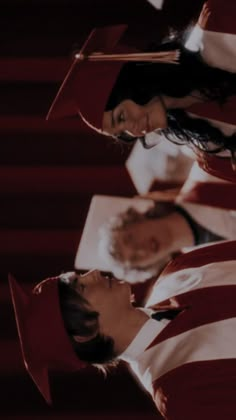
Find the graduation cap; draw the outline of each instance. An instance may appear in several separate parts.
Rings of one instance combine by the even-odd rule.
[[[60,309],[58,290],[58,283],[59,277],[49,278],[41,282],[30,292],[24,290],[10,274],[9,277],[9,283],[19,338],[25,367],[31,377],[39,390],[45,399],[49,404],[52,403],[49,380],[49,370],[77,371],[87,364],[79,360],[74,351],[71,343],[65,329]]]
[[[56,119],[68,117],[80,116],[86,124],[100,132],[102,128],[102,120],[106,105],[113,87],[121,69],[125,62],[130,61],[154,61],[176,63],[178,59],[179,51],[169,51],[146,53],[140,53],[124,46],[118,46],[119,41],[126,29],[128,25],[116,25],[107,27],[94,29],[91,33],[78,54],[76,54],[73,62],[61,86],[47,115],[47,119]]]
[[[127,211],[131,207],[135,208],[137,211],[144,212],[153,205],[153,201],[149,199],[133,198],[99,195],[95,195],[92,199],[90,205],[85,224],[75,260],[75,270],[87,270],[96,269],[107,272],[112,270],[112,268],[107,261],[103,260],[98,251],[98,244],[100,239],[99,230],[111,217],[116,217],[119,213]]]

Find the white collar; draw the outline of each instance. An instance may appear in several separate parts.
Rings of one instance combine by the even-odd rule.
[[[137,359],[145,350],[148,346],[165,327],[170,320],[164,320],[158,321],[152,318],[147,320],[133,340],[125,350],[118,358],[128,362],[130,362]],[[153,313],[153,310],[148,310],[150,309],[145,308],[145,313],[149,314]]]

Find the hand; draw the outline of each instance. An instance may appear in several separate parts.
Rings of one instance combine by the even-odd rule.
[[[205,29],[206,25],[208,21],[208,19],[211,13],[207,4],[205,2],[203,6],[197,22],[199,26],[203,29]]]

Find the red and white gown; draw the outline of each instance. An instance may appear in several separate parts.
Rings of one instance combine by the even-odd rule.
[[[202,57],[210,66],[236,73],[236,27],[235,23],[236,17],[236,2],[233,0],[227,0],[223,2],[220,0],[209,0],[208,3],[211,13],[207,23],[205,30],[201,30],[197,25],[193,30],[186,44],[187,48],[197,51],[200,47]],[[188,112],[193,116],[198,116],[207,120],[214,126],[220,129],[226,135],[233,135],[236,131],[236,95],[232,95],[223,106],[218,105],[215,101],[210,102],[195,104],[188,108]],[[203,154],[199,160],[199,164],[204,170],[213,175],[232,182],[236,182],[236,173],[232,168],[230,160],[230,154],[226,152],[215,155]]]
[[[177,200],[199,223],[228,238],[235,239],[234,230],[236,203],[236,173],[232,168],[229,151],[212,156],[204,154],[199,161],[199,165],[195,164],[178,197]],[[187,41],[186,47],[196,51],[200,48],[203,58],[209,65],[214,66],[236,73],[236,2],[233,0],[227,0],[223,2],[220,0],[209,0],[208,3],[211,13],[205,31],[197,26],[194,28]],[[216,126],[226,134],[231,135],[236,132],[236,94],[228,102],[221,107],[214,102],[208,102],[204,104],[198,104],[191,106],[188,110],[192,116],[199,116],[208,120],[211,124]],[[213,207],[220,210],[212,212]],[[203,168],[203,172],[199,167]]]
[[[146,306],[154,305],[156,310],[167,306],[174,308],[178,307],[182,310],[172,321],[167,320],[157,321],[151,318],[146,322],[132,342],[122,355],[121,359],[126,360],[137,379],[140,383],[152,396],[160,413],[168,420],[200,420],[221,419],[231,420],[235,419],[236,407],[236,296],[236,241],[226,241],[218,244],[196,249],[189,253],[180,255],[168,265],[157,281]]]
[[[203,31],[197,24],[190,34],[185,46],[192,51],[200,51],[203,58],[210,66],[236,73],[236,2],[233,0],[208,0],[208,4],[211,14]],[[205,103],[200,103],[190,106],[185,110],[193,117],[200,117],[206,119],[214,126],[220,129],[225,135],[230,136],[236,133],[236,95],[232,95],[223,106],[218,105],[215,101],[209,101]],[[199,165],[207,172],[217,177],[236,183],[236,171],[233,170],[230,159],[230,153],[226,151],[215,155],[203,154],[198,157]],[[157,9],[161,9],[163,2],[158,0],[152,0],[150,1]],[[180,6],[181,11],[181,1]]]

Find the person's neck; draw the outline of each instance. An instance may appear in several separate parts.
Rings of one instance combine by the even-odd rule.
[[[114,337],[115,347],[115,352],[119,355],[125,351],[125,350],[130,344],[134,339],[140,330],[149,318],[147,314],[139,308],[131,307],[124,318],[120,323],[120,327],[116,333],[116,337]]]
[[[194,238],[192,230],[189,225],[185,218],[180,214],[177,212],[173,212],[169,217],[169,228],[171,229],[172,235],[172,248],[171,252],[176,252],[180,250],[181,248],[186,247],[193,246],[194,244]]]

